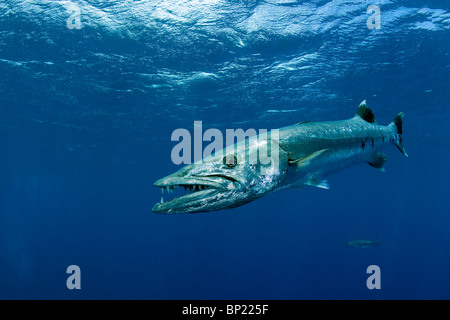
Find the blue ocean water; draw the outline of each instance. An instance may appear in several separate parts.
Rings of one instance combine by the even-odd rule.
[[[450,36],[450,3],[446,1],[320,1],[269,0],[265,1],[188,0],[178,1],[40,1],[2,0],[0,10],[0,299],[450,299],[450,272],[449,156]],[[274,193],[235,209],[206,213],[161,216],[150,211],[162,194],[152,183],[180,168],[171,161],[171,133],[179,127],[193,131],[194,121],[202,121],[203,129],[274,129],[306,120],[337,120],[351,118],[364,98],[381,124],[388,124],[398,112],[405,111],[403,143],[410,157],[406,158],[392,146],[384,150],[389,157],[384,174],[363,163],[329,177],[330,191],[311,187]],[[381,267],[381,289],[368,290],[366,268],[372,264]],[[81,269],[81,289],[68,290],[66,268],[75,264]],[[383,239],[379,246],[364,249],[345,246],[347,241]],[[372,28],[372,12],[366,12],[371,4],[379,7],[380,28]]]

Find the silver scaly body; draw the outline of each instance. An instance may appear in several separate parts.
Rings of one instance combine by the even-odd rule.
[[[174,187],[181,186],[195,191],[166,202],[162,201],[154,206],[153,211],[159,213],[180,213],[210,211],[232,208],[250,202],[271,192],[308,185],[329,189],[325,176],[359,163],[367,163],[376,168],[384,171],[384,164],[387,158],[380,150],[388,144],[394,144],[406,156],[402,143],[402,125],[404,113],[399,113],[391,124],[383,126],[376,123],[372,112],[363,101],[360,105],[355,116],[349,120],[322,122],[305,122],[279,129],[279,135],[276,140],[271,138],[257,139],[258,143],[247,143],[243,141],[201,161],[184,167],[177,172],[155,182],[155,186],[171,191]],[[259,154],[262,147],[277,146],[277,159],[272,159],[269,165],[244,161],[250,155]],[[233,160],[231,164],[226,163],[231,156]]]

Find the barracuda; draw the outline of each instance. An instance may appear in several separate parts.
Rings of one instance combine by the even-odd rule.
[[[163,194],[160,202],[153,207],[153,212],[169,214],[214,211],[233,208],[252,201],[272,192],[309,185],[325,189],[330,189],[326,177],[331,174],[359,163],[367,163],[383,172],[387,156],[379,150],[392,143],[407,157],[402,142],[402,125],[404,113],[400,112],[388,126],[377,125],[373,112],[363,102],[359,106],[355,115],[352,119],[338,121],[316,122],[307,121],[279,129],[277,137],[265,136],[252,140],[248,138],[222,150],[211,156],[184,167],[172,174],[155,182],[155,186],[172,193],[175,189],[180,187],[190,191],[165,202]],[[268,161],[246,161],[268,149],[273,150]]]

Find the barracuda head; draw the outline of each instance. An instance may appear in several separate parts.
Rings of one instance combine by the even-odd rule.
[[[254,200],[275,189],[285,176],[287,169],[287,154],[279,146],[275,140],[249,141],[247,140],[218,152],[214,155],[184,167],[175,173],[156,181],[154,185],[162,189],[163,195],[160,202],[155,205],[152,210],[157,213],[171,214],[176,213],[190,213],[206,211],[212,211],[236,207]],[[183,188],[188,192],[168,201],[164,199],[164,190],[173,193],[181,192]]]

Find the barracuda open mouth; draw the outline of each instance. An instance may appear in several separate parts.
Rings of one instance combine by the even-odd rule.
[[[184,196],[194,193],[208,189],[213,187],[206,185],[188,185],[185,184],[181,185],[176,185],[165,187],[161,187],[161,191],[162,193],[160,203],[166,203]],[[168,195],[173,195],[171,199],[166,199],[168,198],[167,196],[165,201],[164,199],[164,190],[167,190]]]
[[[210,203],[216,202],[234,190],[239,184],[236,179],[223,175],[208,175],[200,176],[194,175],[183,177],[177,175],[164,178],[157,181],[154,185],[160,188],[162,193],[160,201],[153,207],[152,211],[159,213],[181,213],[195,211],[200,211]],[[167,191],[167,195],[164,195],[165,191]]]

